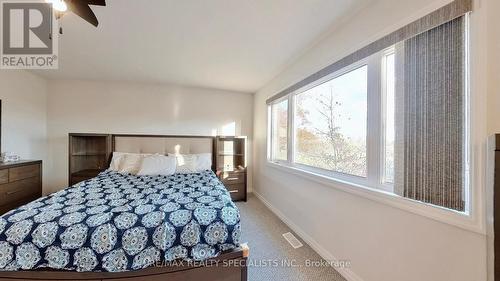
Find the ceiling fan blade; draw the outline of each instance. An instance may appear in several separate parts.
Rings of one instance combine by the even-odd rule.
[[[98,20],[94,13],[88,5],[87,3],[83,3],[79,1],[67,1],[68,8],[74,13],[93,25],[97,27],[98,25]]]
[[[86,1],[88,5],[106,6],[105,0],[88,0]]]

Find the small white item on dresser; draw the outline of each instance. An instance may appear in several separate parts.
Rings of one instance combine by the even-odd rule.
[[[0,158],[0,162],[6,163],[7,162],[13,162],[20,161],[20,156],[14,153],[10,152],[2,152]]]

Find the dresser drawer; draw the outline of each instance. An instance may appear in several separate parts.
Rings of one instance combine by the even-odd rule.
[[[29,166],[25,166],[13,168],[9,169],[9,182],[12,182],[24,179],[40,176],[40,166],[38,165],[27,165]]]
[[[221,175],[221,181],[225,184],[230,184],[228,185],[244,183],[245,181],[245,173],[241,172],[223,172]]]
[[[31,178],[19,180],[17,181],[1,185],[0,186],[0,205],[8,204],[9,203],[22,200],[23,198],[27,198],[32,197],[36,195],[41,195],[40,184],[40,177],[31,177]]]
[[[9,179],[9,170],[7,169],[3,169],[5,170],[0,170],[0,184],[3,184],[8,183]]]
[[[225,184],[226,188],[229,192],[233,201],[243,200],[245,197],[245,187],[244,183],[240,184]]]

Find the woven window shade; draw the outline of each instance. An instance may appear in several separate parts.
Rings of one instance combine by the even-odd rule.
[[[465,126],[465,76],[466,62],[465,49],[466,20],[463,16],[404,41],[404,47],[395,48],[399,60],[396,72],[396,120],[402,120],[396,123],[395,176],[395,191],[401,196],[460,211],[464,211],[464,200]]]

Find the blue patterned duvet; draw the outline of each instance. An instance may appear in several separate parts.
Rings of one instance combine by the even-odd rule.
[[[212,171],[195,174],[176,174],[168,177],[160,176],[155,177],[126,175],[110,171],[105,171],[96,177],[27,204],[0,217],[0,271],[44,268],[83,271],[101,271],[116,272],[142,269],[160,261],[171,261],[179,259],[200,261],[217,255],[222,251],[234,248],[239,245],[240,233],[239,211],[231,200],[229,194]]]

